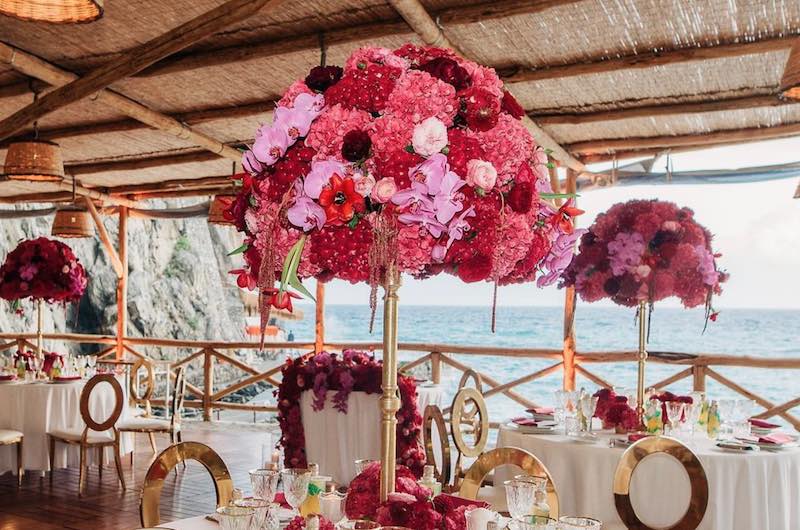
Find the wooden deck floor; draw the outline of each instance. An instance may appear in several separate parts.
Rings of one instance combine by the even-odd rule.
[[[117,480],[113,464],[104,468],[101,481],[96,467],[90,468],[84,495],[78,498],[78,470],[72,468],[57,470],[51,487],[49,477],[40,477],[38,473],[26,473],[22,487],[18,489],[15,477],[8,473],[0,477],[0,530],[27,530],[78,529],[129,530],[139,528],[139,499],[144,475],[153,458],[146,435],[137,435],[136,440],[136,456],[133,470],[127,457],[122,460],[128,489],[123,492]],[[190,423],[185,427],[183,439],[205,443],[220,454],[230,470],[235,486],[250,492],[248,471],[257,465],[265,436],[251,429],[238,431],[236,427],[222,428],[220,424],[210,427]],[[177,474],[172,473],[166,482],[162,494],[161,513],[163,522],[210,513],[214,509],[215,499],[211,478],[199,463],[192,462]],[[158,436],[159,451],[168,445],[168,436]]]

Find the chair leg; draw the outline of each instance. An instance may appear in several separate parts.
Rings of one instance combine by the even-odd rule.
[[[50,479],[51,485],[53,481],[53,476],[55,469],[54,463],[55,455],[55,444],[56,442],[54,437],[50,436],[49,439],[49,453]]]
[[[177,430],[177,431],[175,434],[177,438],[178,443],[182,443],[182,434],[180,430]],[[182,461],[182,465],[184,470],[186,469],[186,461],[184,458]]]
[[[152,451],[155,455],[157,452],[157,446],[155,438],[155,434],[153,432],[149,432],[148,435]]]
[[[23,458],[23,438],[20,439],[17,445],[17,462],[18,486],[21,487],[23,478],[24,471]]]
[[[104,462],[104,449],[101,445],[97,449],[98,465],[99,477],[102,483],[103,466]]]
[[[79,475],[79,496],[82,496],[84,490],[86,475],[86,460],[87,446],[83,442],[80,446],[80,452]]]
[[[123,490],[126,490],[126,484],[121,463],[121,458],[120,453],[121,449],[118,439],[114,444],[114,451],[115,463],[120,483]]]

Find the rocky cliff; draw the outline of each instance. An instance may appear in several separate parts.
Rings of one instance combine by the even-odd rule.
[[[242,340],[244,336],[244,308],[233,277],[227,272],[238,266],[237,259],[228,257],[227,253],[240,244],[233,227],[209,225],[205,218],[178,220],[150,220],[130,218],[128,226],[129,272],[128,308],[129,318],[128,335],[167,338],[223,340]],[[88,272],[89,280],[87,291],[78,305],[45,307],[45,332],[64,331],[115,335],[117,314],[115,295],[116,277],[99,238],[62,240],[72,248]],[[0,260],[23,239],[50,235],[52,216],[14,220],[0,219]],[[36,317],[35,305],[27,301],[23,317],[13,314],[6,302],[0,300],[0,328],[1,332],[35,331]],[[155,208],[185,206],[198,201],[150,201],[146,207]],[[91,346],[71,346],[47,343],[45,347],[58,351],[95,351]],[[117,216],[104,217],[104,225],[115,242],[117,234]],[[148,351],[158,357],[173,357],[177,351],[165,351]]]

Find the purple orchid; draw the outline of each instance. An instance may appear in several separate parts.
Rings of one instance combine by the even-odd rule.
[[[296,199],[294,205],[289,208],[287,212],[287,216],[290,223],[295,226],[301,228],[305,233],[315,228],[321,229],[324,225],[327,219],[324,209],[307,196],[301,196]]]
[[[428,230],[429,233],[435,238],[440,237],[447,229],[446,225],[437,221],[436,216],[428,210],[419,209],[415,212],[411,212],[400,214],[397,219],[404,224],[411,224],[416,223]]]
[[[283,129],[292,142],[296,141],[298,138],[306,136],[310,129],[312,123],[318,114],[310,111],[297,108],[277,107],[275,110],[273,126],[279,127]]]
[[[271,126],[262,126],[257,132],[255,141],[252,150],[255,157],[258,161],[269,166],[277,162],[285,153],[290,143],[290,139],[285,130],[279,126],[274,124]]]
[[[430,195],[435,195],[440,192],[442,180],[449,171],[449,165],[447,161],[447,157],[441,153],[436,153],[428,159],[413,168],[409,169],[409,176],[412,182],[421,182],[425,184]]]
[[[467,183],[454,172],[450,171],[443,177],[440,184],[440,188],[433,200],[437,220],[441,223],[447,223],[463,208],[462,195],[457,191]]]
[[[247,150],[243,152],[242,163],[243,169],[252,175],[255,176],[259,175],[263,170],[264,168],[255,156],[252,150]]]
[[[312,120],[318,116],[324,108],[325,104],[324,97],[322,94],[315,94],[301,93],[294,99],[293,106],[294,109],[314,114]]]
[[[311,170],[304,180],[304,188],[305,194],[313,199],[318,199],[322,190],[328,183],[333,174],[337,174],[343,177],[346,173],[346,167],[341,163],[334,160],[325,160],[323,161],[316,161],[312,163]]]
[[[447,252],[454,241],[461,240],[466,232],[471,226],[466,218],[475,216],[475,210],[473,206],[461,212],[459,216],[451,220],[447,228],[448,239],[446,243],[438,243],[432,250],[432,259],[436,262],[443,262]]]
[[[588,230],[584,229],[579,229],[570,234],[559,232],[548,254],[542,263],[542,267],[547,269],[547,273],[539,277],[537,281],[537,287],[544,287],[555,283],[561,276],[571,262],[574,256],[574,249],[576,241]]]
[[[422,182],[412,181],[411,187],[397,192],[393,195],[391,199],[394,204],[400,207],[413,207],[417,209],[423,209],[433,213],[434,207],[433,202],[429,196],[427,186]]]

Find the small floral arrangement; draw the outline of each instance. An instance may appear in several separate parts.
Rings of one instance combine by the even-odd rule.
[[[13,250],[8,255],[0,270],[0,297],[15,303],[15,309],[19,308],[18,302],[27,298],[52,302],[77,302],[84,292],[88,282],[85,270],[69,247],[63,243],[41,237],[36,239],[23,241]]]
[[[295,516],[289,523],[286,527],[286,530],[304,530],[306,527],[306,518],[301,516]],[[320,530],[335,530],[334,524],[330,521],[321,516],[318,516]]]
[[[407,44],[396,50],[368,47],[355,51],[343,66],[315,66],[306,78],[291,85],[276,106],[273,123],[258,128],[252,147],[243,154],[244,177],[239,195],[230,206],[228,216],[245,236],[242,247],[246,268],[237,270],[240,286],[259,287],[262,293],[262,319],[271,307],[291,308],[290,287],[310,298],[300,279],[311,277],[371,283],[371,304],[375,305],[375,289],[389,265],[421,279],[446,271],[467,282],[486,281],[507,284],[538,280],[539,286],[554,283],[571,260],[573,245],[580,233],[572,229],[571,217],[581,212],[570,204],[557,210],[545,200],[556,197],[549,184],[547,153],[537,145],[521,120],[525,113],[493,70],[459,57],[452,50]]]
[[[345,513],[349,519],[375,519],[381,504],[379,499],[381,466],[379,462],[372,462],[362,472],[353,479],[348,488],[348,492],[345,503]],[[414,498],[430,498],[431,492],[417,483],[418,476],[407,467],[399,464],[396,468],[395,491],[400,494],[409,494]]]
[[[389,495],[386,502],[382,503],[376,513],[376,521],[384,526],[400,526],[417,529],[437,529],[441,527],[443,516],[437,512],[430,498],[430,491],[419,486],[417,494],[405,493],[394,493]]]
[[[13,357],[13,364],[16,368],[20,361],[22,361],[24,366],[24,370],[27,372],[33,371],[32,361],[35,355],[33,351],[27,350],[20,350],[18,349],[15,353]]]
[[[667,403],[672,402],[679,402],[689,404],[693,404],[694,400],[691,396],[683,395],[677,395],[669,391],[665,391],[659,394],[653,394],[649,399],[658,401],[661,403],[662,417],[665,421],[669,416],[667,410]]]
[[[282,370],[282,381],[276,392],[278,403],[278,421],[282,431],[281,443],[285,451],[285,465],[292,467],[306,467],[305,441],[300,409],[300,395],[305,391],[313,391],[313,410],[322,410],[326,403],[328,391],[336,391],[332,399],[334,408],[343,413],[347,413],[347,404],[350,393],[356,391],[371,394],[381,393],[382,363],[366,352],[346,350],[340,355],[323,352],[287,360]],[[417,408],[416,384],[412,378],[399,374],[398,383],[401,399],[401,407],[397,414],[397,464],[409,467],[418,477],[422,474],[425,458],[425,453],[419,442],[422,423],[422,418]]]
[[[593,395],[598,398],[594,416],[601,419],[603,423],[603,428],[608,429],[614,429],[618,431],[635,431],[639,426],[639,420],[635,409],[631,407],[626,396],[618,396],[612,389],[602,388]]]
[[[673,296],[678,297],[687,309],[705,304],[708,316],[713,320],[717,318],[712,308],[712,296],[721,292],[721,284],[729,276],[717,268],[716,258],[720,256],[711,249],[712,234],[694,220],[694,212],[687,208],[680,208],[673,203],[654,200],[634,200],[614,205],[605,213],[598,216],[595,222],[581,238],[579,253],[564,273],[564,284],[574,287],[583,300],[590,302],[608,298],[620,305],[634,307],[641,301],[652,303]]]

